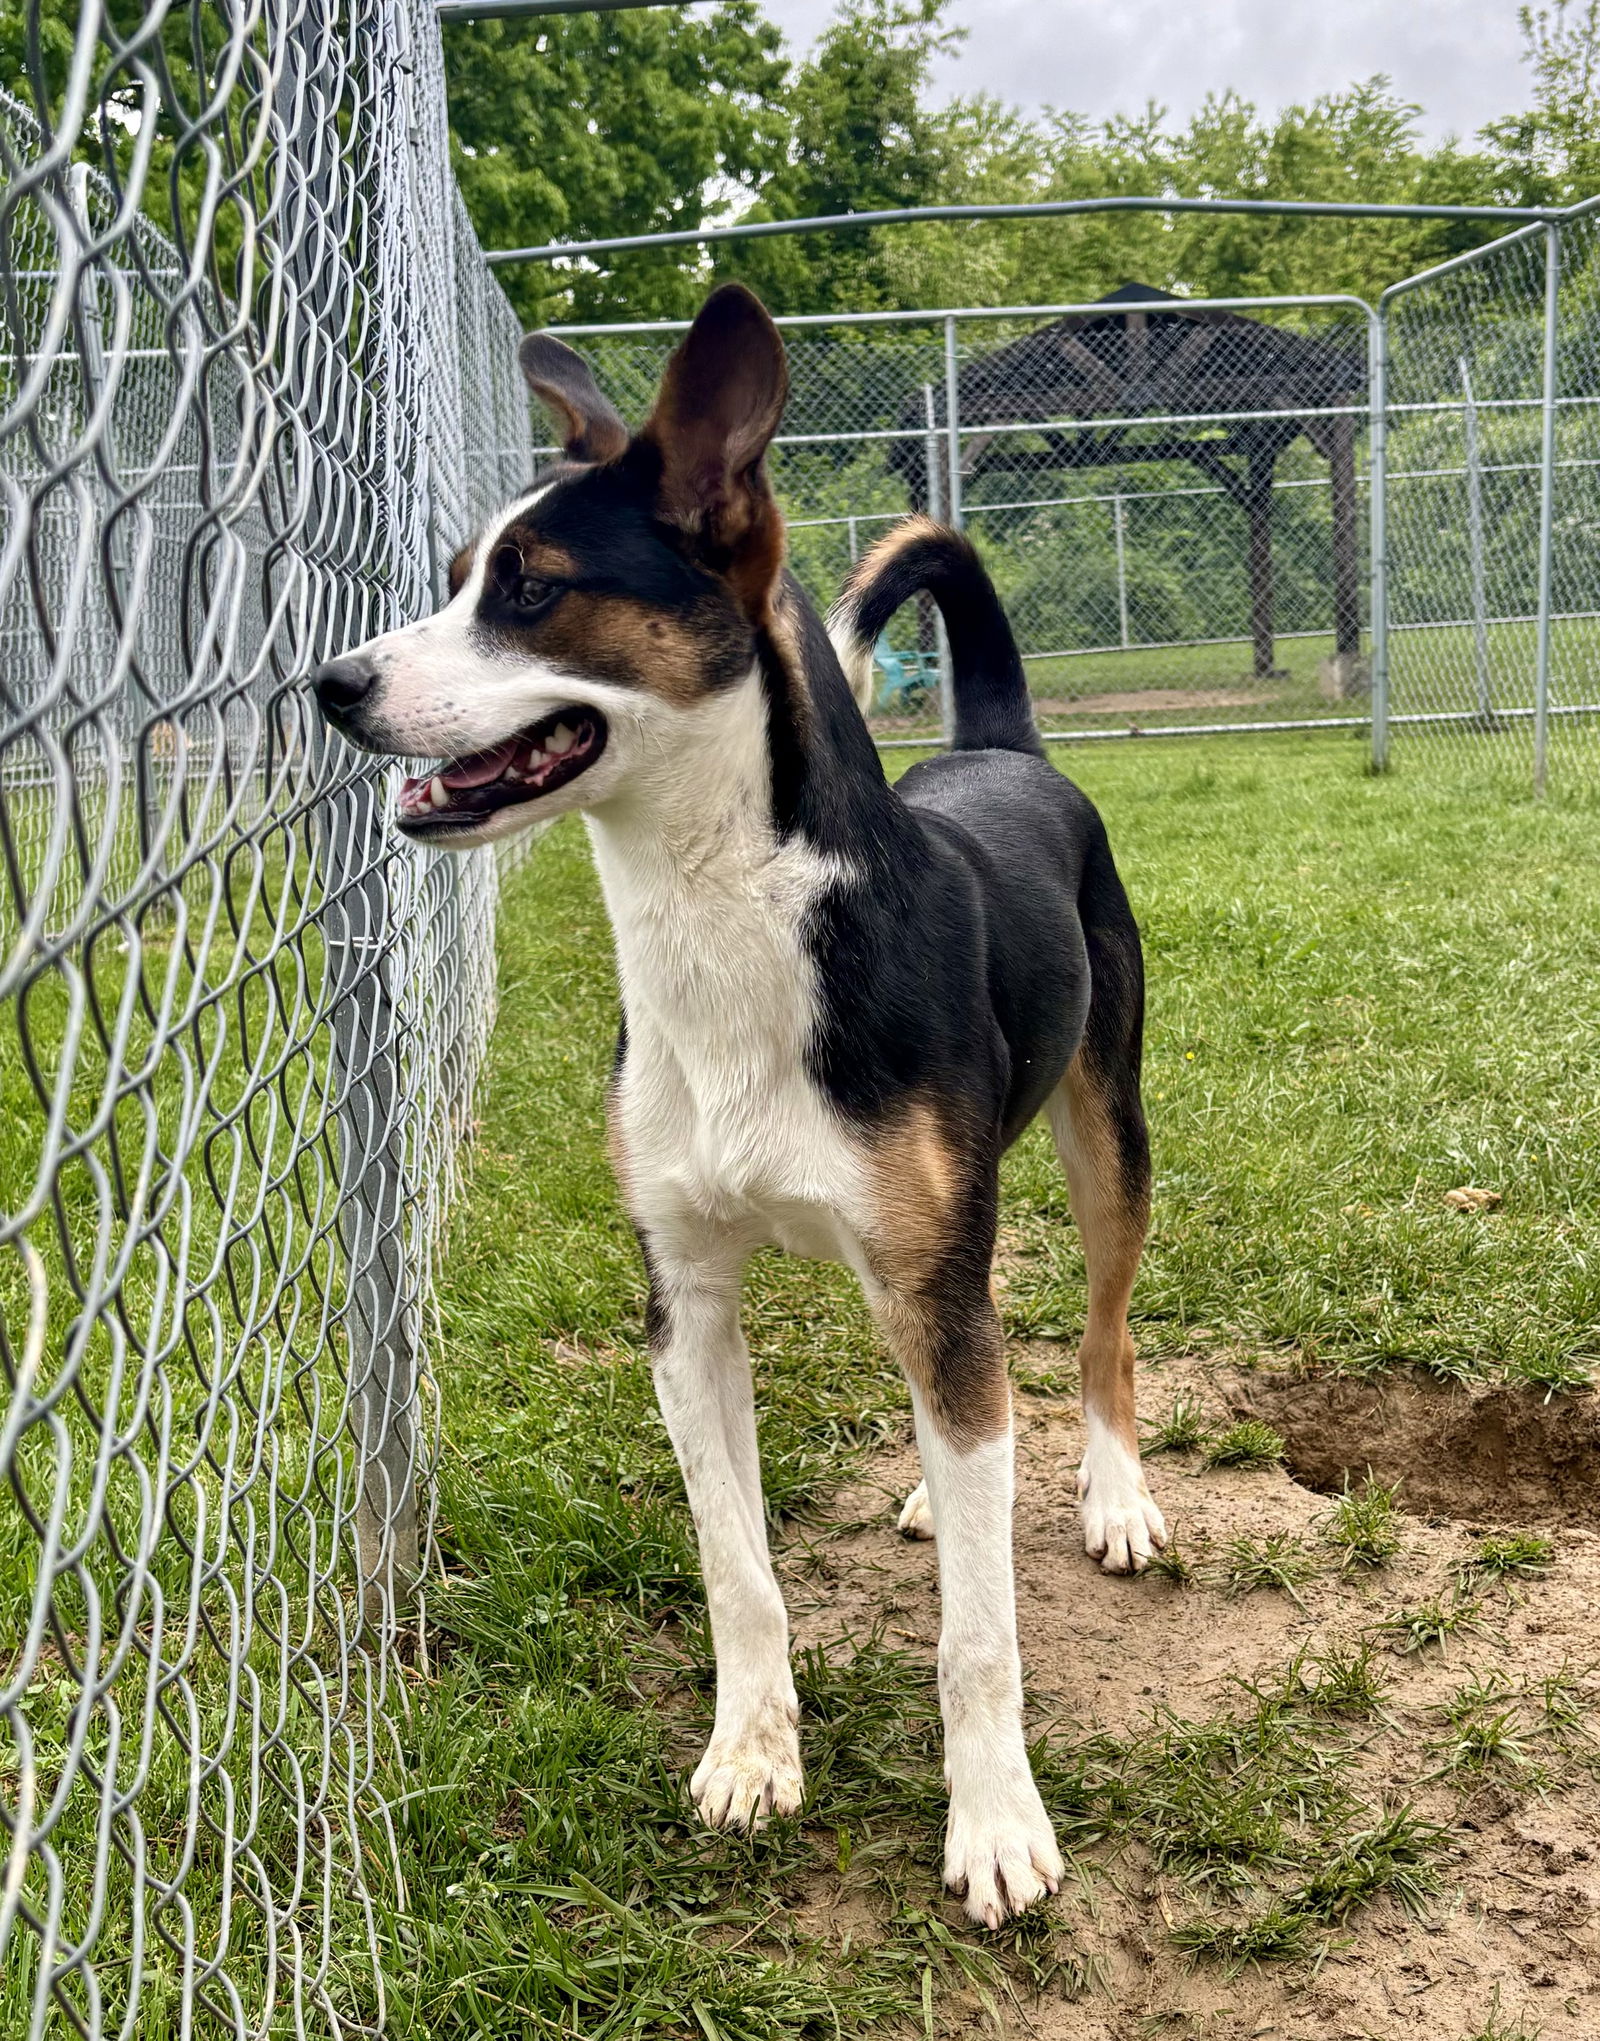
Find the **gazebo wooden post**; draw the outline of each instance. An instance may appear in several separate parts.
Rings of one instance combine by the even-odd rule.
[[[1245,501],[1249,537],[1248,552],[1251,633],[1253,644],[1253,670],[1256,677],[1268,677],[1274,672],[1274,601],[1272,544],[1272,489],[1277,450],[1271,446],[1251,450],[1248,459],[1248,486]]]
[[[1360,654],[1361,626],[1359,533],[1355,451],[1355,420],[1347,414],[1330,419],[1327,450],[1330,470],[1333,568],[1333,617],[1336,656],[1353,662]]]

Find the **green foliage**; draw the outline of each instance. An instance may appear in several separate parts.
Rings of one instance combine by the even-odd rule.
[[[1489,123],[1482,136],[1498,155],[1507,196],[1521,204],[1569,204],[1594,195],[1600,188],[1600,0],[1555,0],[1555,6],[1519,7],[1525,61],[1533,76],[1533,101],[1526,110]]]
[[[707,220],[796,218],[934,203],[993,203],[1135,195],[1490,204],[1579,196],[1600,186],[1600,102],[1594,92],[1597,0],[1523,13],[1534,108],[1488,126],[1476,145],[1422,140],[1419,108],[1379,75],[1272,113],[1221,87],[1178,126],[1158,104],[1097,119],[1070,109],[1031,115],[984,95],[929,104],[931,63],[959,34],[944,24],[949,0],[842,0],[811,54],[792,68],[754,0],[726,0],[705,18],[662,12],[451,26],[447,43],[459,175],[486,246],[648,231]],[[1128,280],[1207,296],[1347,291],[1373,297],[1392,281],[1492,238],[1492,223],[1118,216],[1025,223],[958,223],[809,235],[620,257],[594,270],[504,272],[526,316],[644,317],[681,314],[714,276],[740,276],[781,312],[1090,300]]]
[[[455,170],[481,240],[489,247],[656,232],[701,223],[712,185],[732,198],[747,197],[784,164],[791,123],[782,106],[788,72],[778,31],[749,0],[723,0],[709,11],[675,9],[447,24],[445,49]],[[603,269],[555,274],[539,263],[501,269],[501,279],[527,324],[544,323],[558,308],[579,319],[678,314],[693,310],[704,290],[701,256],[692,249],[623,255]]]
[[[1377,1627],[1392,1638],[1395,1650],[1401,1655],[1415,1655],[1434,1645],[1442,1647],[1447,1639],[1459,1631],[1476,1627],[1477,1604],[1457,1596],[1447,1604],[1442,1597],[1436,1597],[1414,1607],[1404,1608]]]
[[[1509,1533],[1484,1535],[1461,1569],[1462,1583],[1511,1577],[1535,1578],[1550,1572],[1554,1557],[1554,1545],[1550,1538],[1535,1533]]]
[[[1205,1440],[1207,1433],[1202,1406],[1198,1397],[1186,1394],[1178,1396],[1169,1412],[1142,1440],[1142,1450],[1146,1456],[1168,1452],[1185,1452],[1197,1449]]]
[[[1234,1597],[1266,1588],[1280,1589],[1299,1603],[1299,1588],[1309,1581],[1316,1568],[1302,1541],[1290,1533],[1269,1533],[1259,1541],[1245,1535],[1232,1540],[1225,1550],[1222,1579],[1225,1592]]]
[[[791,138],[788,162],[769,181],[747,219],[800,218],[922,205],[938,198],[946,167],[946,150],[938,121],[923,104],[932,58],[956,38],[939,24],[948,0],[844,0],[811,57],[796,73],[789,99]],[[778,238],[733,248],[718,260],[719,272],[742,276],[778,311],[867,310],[905,302],[895,283],[891,233],[867,231]]]

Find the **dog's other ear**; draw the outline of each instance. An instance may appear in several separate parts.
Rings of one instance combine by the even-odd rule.
[[[522,340],[518,359],[527,383],[561,426],[565,457],[578,462],[602,463],[617,459],[629,444],[629,434],[624,422],[599,389],[590,368],[580,355],[548,333],[531,333]]]
[[[694,537],[707,564],[725,576],[753,621],[765,616],[783,559],[783,524],[764,467],[765,452],[781,421],[788,394],[788,371],[781,338],[765,307],[744,285],[726,284],[711,295],[668,364],[656,402],[642,435],[661,455],[660,513]]]

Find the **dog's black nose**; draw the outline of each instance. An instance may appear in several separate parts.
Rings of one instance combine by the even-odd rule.
[[[311,685],[324,714],[336,723],[356,707],[370,691],[376,678],[373,668],[360,658],[346,656],[323,664],[311,675]]]

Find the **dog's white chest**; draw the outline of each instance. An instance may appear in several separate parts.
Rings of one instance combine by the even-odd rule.
[[[816,967],[802,934],[820,891],[840,877],[831,864],[804,846],[784,847],[720,885],[712,872],[687,875],[622,864],[597,834],[601,870],[615,931],[629,1038],[615,1101],[633,1202],[648,1209],[686,1208],[714,1221],[745,1225],[797,1252],[831,1258],[844,1251],[845,1237],[831,1215],[856,1204],[860,1169],[856,1143],[807,1068],[819,1021]]]

